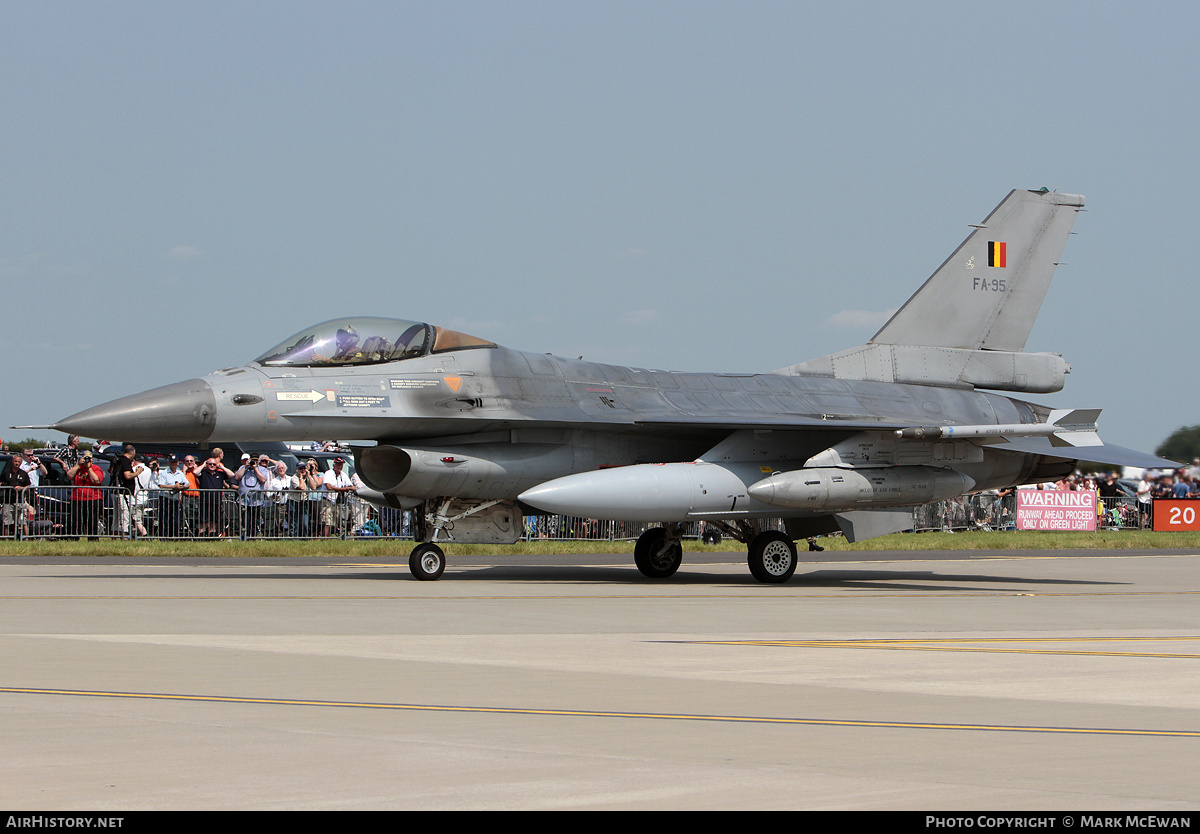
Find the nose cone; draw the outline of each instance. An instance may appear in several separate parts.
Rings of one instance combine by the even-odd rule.
[[[215,399],[213,389],[201,378],[163,386],[87,409],[57,422],[50,428],[91,438],[104,438],[136,442],[203,442],[212,434],[215,423]]]

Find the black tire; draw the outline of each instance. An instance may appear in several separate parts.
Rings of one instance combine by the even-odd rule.
[[[416,580],[429,581],[440,579],[445,569],[446,563],[444,552],[434,543],[423,543],[414,548],[409,559],[410,571]]]
[[[714,545],[720,544],[722,538],[720,530],[710,529],[706,529],[702,537],[702,543]]]
[[[797,551],[794,543],[782,533],[775,531],[769,531],[758,534],[750,543],[748,555],[748,566],[754,578],[761,582],[774,584],[787,582],[794,574],[798,561]]]
[[[663,547],[666,537],[666,530],[661,527],[655,527],[644,532],[636,542],[634,553],[635,563],[639,571],[648,578],[659,579],[670,577],[678,570],[682,561],[682,545],[677,541],[663,552]]]

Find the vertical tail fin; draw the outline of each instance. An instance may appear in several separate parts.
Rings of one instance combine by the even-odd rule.
[[[1061,390],[1070,367],[1058,354],[1022,352],[1076,217],[1084,204],[1083,196],[1042,191],[1013,190],[867,344],[780,369],[775,373],[954,387],[972,387],[1044,393]]]
[[[1027,340],[1076,217],[1085,202],[1082,196],[1044,191],[1013,190],[868,343],[937,347],[973,350],[1023,351]]]

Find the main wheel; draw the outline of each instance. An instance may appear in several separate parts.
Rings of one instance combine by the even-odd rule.
[[[417,580],[427,581],[439,579],[445,570],[445,555],[441,548],[435,544],[426,542],[415,547],[409,558],[409,566],[412,574]]]
[[[655,527],[644,532],[636,542],[634,553],[635,563],[639,571],[647,577],[657,579],[670,577],[677,571],[682,561],[682,546],[678,540],[667,546],[666,530],[661,527]]]
[[[758,581],[766,583],[780,583],[787,582],[795,572],[798,560],[795,544],[782,533],[775,531],[769,531],[758,534],[750,543],[748,555],[748,563],[751,573]]]

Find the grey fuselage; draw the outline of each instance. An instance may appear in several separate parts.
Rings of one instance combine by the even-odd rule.
[[[1038,408],[1022,401],[972,390],[799,375],[684,373],[628,368],[494,347],[450,351],[377,364],[321,367],[272,367],[256,363],[134,395],[71,416],[55,427],[87,436],[118,436],[131,441],[295,441],[319,439],[372,440],[386,446],[429,452],[431,464],[459,453],[481,462],[448,481],[422,481],[408,470],[418,465],[379,453],[358,470],[372,488],[415,498],[451,495],[471,499],[508,499],[539,483],[574,473],[631,464],[707,460],[727,464],[784,461],[795,467],[833,447],[840,450],[833,465],[862,466],[914,463],[952,468],[971,477],[977,490],[1023,483],[1049,466],[1059,472],[1063,462],[1034,455],[994,451],[959,442],[893,439],[894,428],[915,425],[1037,423]],[[748,437],[731,456],[719,451],[738,433]]]

